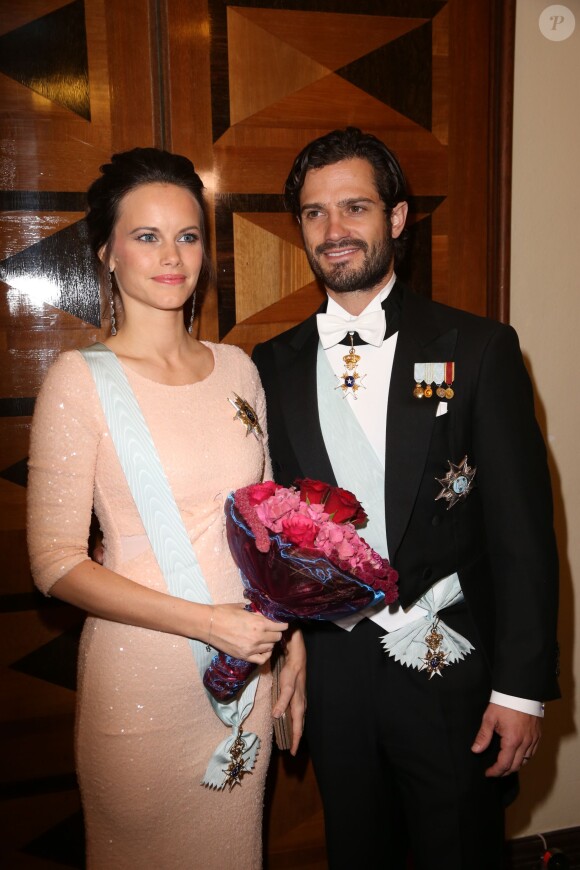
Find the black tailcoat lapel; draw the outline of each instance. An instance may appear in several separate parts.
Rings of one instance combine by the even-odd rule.
[[[317,397],[317,355],[319,340],[316,322],[316,315],[312,315],[294,334],[289,348],[277,348],[279,371],[284,373],[285,383],[280,385],[284,393],[283,412],[288,434],[304,476],[321,480],[336,486],[334,474],[323,440],[319,419]],[[280,358],[283,353],[285,360]]]
[[[390,559],[394,559],[408,524],[424,472],[439,400],[429,399],[418,399],[413,396],[414,380],[414,366],[415,362],[450,361],[454,359],[457,332],[455,328],[439,334],[433,318],[430,301],[406,290],[403,299],[403,305],[390,385],[388,405],[385,484],[387,537]]]

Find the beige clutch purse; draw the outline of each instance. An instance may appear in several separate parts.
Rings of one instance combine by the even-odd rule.
[[[287,710],[279,719],[273,718],[274,732],[277,747],[281,750],[289,750],[292,743],[292,725],[290,713]],[[278,649],[273,658],[272,671],[272,704],[274,705],[278,699],[280,692],[280,684],[279,680],[284,661],[284,655],[282,650]]]

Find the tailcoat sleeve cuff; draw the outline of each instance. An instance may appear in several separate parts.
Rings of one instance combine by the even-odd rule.
[[[490,699],[490,703],[492,703],[542,718],[544,717],[544,704],[540,702],[509,695],[492,690]]]

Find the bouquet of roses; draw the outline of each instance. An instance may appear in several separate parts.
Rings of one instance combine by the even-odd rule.
[[[297,481],[294,487],[281,487],[271,481],[242,488],[229,495],[225,505],[227,538],[234,560],[239,568],[251,608],[274,620],[283,621],[294,619],[335,620],[382,601],[390,604],[397,599],[397,572],[359,536],[356,530],[366,522],[367,516],[355,496],[346,490],[317,481],[307,479]],[[219,652],[204,675],[204,685],[219,701],[227,701],[238,693],[256,666]]]

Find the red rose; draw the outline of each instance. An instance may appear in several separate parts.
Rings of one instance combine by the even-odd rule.
[[[351,522],[356,527],[360,527],[366,522],[367,516],[360,503],[352,493],[339,487],[332,487],[324,504],[325,512],[329,514],[334,522],[338,524],[347,522]]]
[[[312,548],[318,529],[317,525],[308,517],[301,514],[297,514],[282,521],[282,533],[291,543],[303,548]]]
[[[320,481],[306,478],[307,479],[299,479],[295,481],[295,485],[300,489],[300,500],[312,504],[325,504],[326,499],[331,489],[330,485]]]
[[[275,494],[277,486],[274,481],[265,481],[265,482],[252,485],[253,486],[248,487],[248,494],[251,506],[255,506],[260,504],[268,498]]]

